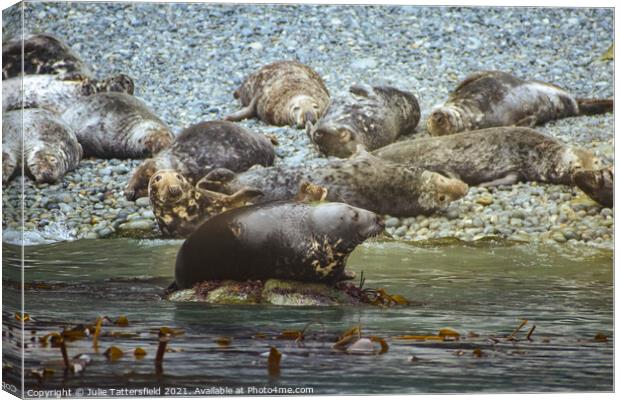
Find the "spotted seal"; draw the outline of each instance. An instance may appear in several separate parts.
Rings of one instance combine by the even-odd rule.
[[[437,173],[380,159],[359,148],[357,152],[349,159],[332,159],[322,164],[310,166],[293,166],[281,165],[270,167],[253,169],[236,175],[229,170],[217,169],[209,173],[197,183],[197,187],[229,194],[245,187],[260,190],[264,194],[255,199],[254,203],[293,199],[299,192],[299,188],[304,181],[326,189],[325,200],[342,202],[381,214],[387,214],[395,216],[415,216],[423,214],[430,214],[465,196],[469,187],[459,180],[447,178]]]
[[[175,170],[159,170],[151,177],[148,187],[148,196],[157,222],[163,234],[170,237],[186,237],[205,221],[209,218],[230,209],[244,206],[255,197],[262,193],[255,190],[242,189],[232,195],[226,195],[210,191],[197,189],[183,176]]]
[[[78,76],[88,77],[91,75],[89,70],[81,59],[64,43],[59,39],[49,34],[28,34],[22,40],[21,36],[3,43],[2,48],[2,63],[3,79],[17,77],[22,75],[22,55],[24,60],[23,67],[25,75],[40,74],[48,74],[70,76]]]
[[[609,167],[595,170],[582,170],[576,171],[573,178],[576,185],[591,198],[605,207],[613,208],[613,200],[614,188],[613,190],[614,174],[613,167]]]
[[[209,121],[193,125],[183,130],[174,140],[171,146],[151,158],[146,160],[136,168],[125,189],[125,196],[130,200],[145,196],[150,178],[158,169],[176,169],[193,184],[214,168],[226,168],[236,172],[244,171],[256,164],[267,166],[273,163],[275,156],[274,150],[270,141],[262,135],[253,133],[236,124],[226,121]]]
[[[539,81],[526,81],[500,71],[479,71],[468,76],[460,83],[444,105],[433,110],[427,121],[428,132],[433,136],[447,135],[459,132],[499,126],[527,126],[532,127],[554,120],[572,116],[600,114],[613,111],[613,100],[577,99],[563,89],[552,84]]]
[[[3,184],[7,183],[14,174],[21,170],[22,156],[26,175],[32,177],[38,183],[53,183],[59,181],[65,173],[76,168],[82,157],[82,149],[72,129],[47,110],[33,108],[32,109],[18,110],[3,113],[2,136],[2,176]]]
[[[238,208],[218,215],[208,220],[189,236],[178,251],[175,268],[175,286],[180,289],[190,288],[196,283],[208,280],[265,280],[270,278],[311,282],[335,283],[351,277],[345,270],[347,258],[357,245],[382,232],[384,228],[383,220],[372,212],[340,203],[322,203],[315,205],[292,202],[275,202]]]
[[[141,101],[137,98],[124,93],[117,92],[95,93],[81,98],[62,114],[62,118],[69,126],[73,127],[84,150],[85,156],[93,156],[101,158],[142,158],[153,155],[167,147],[173,142],[173,136],[166,124],[162,121]]]
[[[399,136],[412,133],[415,129],[420,119],[420,109],[417,99],[412,93],[388,86],[352,85],[348,92],[333,99],[324,114],[314,126],[308,123],[307,130],[309,138],[318,148],[320,152],[329,156],[347,157],[355,152],[357,145],[361,144],[368,150],[373,150],[394,142]]]
[[[599,162],[593,154],[585,150],[565,145],[556,139],[529,128],[521,127],[497,127],[480,130],[460,133],[454,135],[415,139],[398,142],[377,150],[373,154],[383,159],[442,173],[462,180],[470,185],[492,186],[513,184],[518,181],[533,181],[572,185],[572,175],[578,170],[595,168]]]
[[[243,108],[225,118],[231,121],[237,121],[248,118],[257,117],[267,123],[279,126],[288,125],[300,128],[305,127],[306,121],[316,122],[323,113],[329,102],[329,93],[320,75],[309,67],[296,61],[279,61],[264,66],[254,73],[250,75],[234,93],[234,97],[240,100]]]
[[[120,74],[102,80],[88,79],[67,79],[54,75],[29,75],[22,77],[6,79],[2,81],[2,106],[4,111],[22,108],[22,101],[24,108],[43,108],[60,115],[81,98],[99,92],[120,92],[133,94],[134,90],[133,80],[128,75]]]

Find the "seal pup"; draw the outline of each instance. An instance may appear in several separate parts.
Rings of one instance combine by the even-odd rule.
[[[183,176],[175,170],[162,170],[156,172],[150,179],[148,187],[148,194],[151,206],[160,229],[165,236],[174,237],[186,237],[206,220],[211,217],[227,210],[247,205],[254,198],[262,193],[254,190],[242,189],[232,195],[226,195],[210,191],[197,189]]]
[[[189,288],[199,282],[209,280],[265,280],[270,278],[311,282],[333,283],[352,278],[345,271],[346,262],[349,255],[360,243],[383,232],[384,226],[383,219],[372,212],[340,203],[323,203],[316,205],[293,202],[276,202],[238,208],[218,215],[208,220],[189,236],[178,251],[175,268],[175,283],[179,289]]]
[[[413,216],[430,214],[465,196],[469,187],[460,180],[447,178],[441,174],[380,159],[358,147],[358,152],[348,159],[331,159],[325,165],[303,166],[289,166],[281,165],[270,167],[253,169],[236,175],[232,172],[224,169],[215,169],[197,183],[197,187],[229,194],[233,193],[244,187],[260,190],[264,194],[255,199],[255,203],[294,199],[304,181],[326,189],[325,200],[342,202],[378,213],[396,216]]]
[[[99,92],[122,92],[133,95],[134,89],[134,82],[128,75],[120,74],[101,80],[87,79],[67,79],[54,75],[29,75],[22,77],[6,79],[2,81],[2,103],[3,111],[18,109],[25,108],[43,108],[55,114],[60,115],[81,98]]]
[[[34,108],[3,113],[2,136],[2,175],[3,184],[6,184],[15,173],[21,170],[22,155],[26,174],[34,178],[37,183],[53,183],[59,181],[65,173],[76,168],[82,157],[82,148],[71,128],[48,111]]]
[[[142,158],[153,155],[172,144],[173,136],[167,125],[162,121],[140,100],[125,93],[113,92],[95,94],[81,98],[62,114],[62,118],[69,126],[73,127],[86,155],[101,158]]]
[[[10,40],[2,44],[3,79],[17,77],[22,75],[22,55],[23,57],[23,67],[25,75],[42,74],[51,74],[56,75],[89,77],[91,75],[89,70],[81,59],[64,43],[60,39],[48,34],[29,34],[24,37],[22,42],[21,36],[15,39]],[[22,51],[22,44],[23,42],[23,54]]]
[[[127,199],[132,200],[147,195],[148,181],[154,173],[161,169],[173,169],[178,171],[193,184],[215,168],[226,168],[236,172],[244,171],[256,164],[267,166],[273,164],[275,154],[271,141],[262,135],[255,134],[236,124],[226,121],[209,121],[193,125],[183,130],[174,140],[170,147],[160,152],[152,158],[146,160],[136,168],[125,189],[125,195]]]
[[[433,110],[427,120],[427,130],[432,137],[498,126],[525,126],[532,127],[554,120],[573,116],[601,114],[613,111],[613,100],[578,99],[574,97],[560,87],[540,81],[526,81],[500,71],[479,71],[468,76],[460,83],[444,105]]]
[[[309,67],[296,61],[279,61],[264,66],[256,72],[250,75],[234,93],[234,97],[240,100],[244,108],[224,118],[233,121],[256,117],[269,124],[279,126],[288,125],[300,128],[304,127],[307,121],[315,123],[323,113],[329,102],[329,93],[320,75]]]
[[[593,154],[585,150],[565,145],[556,139],[529,128],[521,127],[497,127],[445,136],[415,139],[398,142],[377,150],[373,154],[378,157],[397,163],[401,163],[442,173],[459,179],[470,185],[492,186],[513,184],[519,181],[533,181],[572,185],[572,176],[578,169],[593,169],[600,163]]]
[[[333,99],[324,114],[314,126],[307,124],[307,132],[311,141],[316,144],[320,152],[329,156],[348,157],[356,151],[357,145],[361,144],[368,150],[373,150],[392,143],[400,136],[414,131],[420,119],[420,109],[416,97],[411,93],[388,86],[355,85],[350,87],[348,92]]]
[[[580,170],[574,173],[574,181],[576,185],[592,199],[605,207],[613,208],[613,188],[614,174],[613,167],[606,167],[606,168],[595,170]]]

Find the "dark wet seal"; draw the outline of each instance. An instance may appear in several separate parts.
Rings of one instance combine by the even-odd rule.
[[[501,71],[479,71],[468,76],[457,87],[444,105],[433,110],[427,121],[428,132],[433,136],[438,136],[498,126],[523,126],[532,127],[543,124],[549,121],[579,115],[590,115],[613,112],[613,99],[580,99],[574,97],[563,89],[550,83],[523,80]]]
[[[480,130],[460,133],[454,135],[415,139],[398,142],[377,150],[372,154],[383,159],[441,173],[461,180],[470,185],[492,186],[513,184],[519,181],[533,181],[560,184],[572,185],[574,173],[581,169],[592,169],[600,163],[593,154],[583,149],[568,146],[556,139],[529,128],[515,127],[497,127]]]
[[[264,66],[254,73],[250,75],[234,93],[234,97],[240,100],[244,108],[226,117],[227,120],[234,121],[256,117],[267,123],[278,126],[288,125],[299,128],[304,128],[307,122],[315,123],[323,113],[329,102],[329,93],[320,75],[308,66],[295,61],[279,61]]]
[[[194,232],[183,244],[178,254],[175,269],[175,282],[179,289],[191,288],[195,283],[212,280],[265,280],[270,278],[312,282],[334,283],[351,277],[345,271],[346,260],[351,251],[365,240],[382,232],[384,228],[382,218],[373,213],[341,203],[322,203],[317,205],[289,202],[275,202],[234,209],[209,219]]]

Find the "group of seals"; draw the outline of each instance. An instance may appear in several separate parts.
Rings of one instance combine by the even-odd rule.
[[[42,112],[28,112],[24,116],[33,120],[28,122],[28,131],[21,132],[20,119],[12,117],[7,118],[7,124],[18,124],[14,126],[4,125],[15,134],[2,139],[9,149],[21,149],[21,140],[24,139],[24,150],[46,146],[67,156],[67,162],[47,163],[45,177],[31,171],[29,175],[35,177],[37,182],[50,182],[58,180],[68,171],[75,167],[83,156],[94,156],[104,158],[141,158],[152,155],[169,146],[173,138],[170,129],[150,111],[146,105],[133,95],[134,91],[134,82],[128,75],[121,74],[100,80],[92,78],[90,72],[83,61],[66,45],[59,39],[47,34],[27,35],[23,41],[16,40],[3,43],[3,113],[24,108]],[[80,144],[79,151],[73,140],[65,140],[67,135],[75,137]],[[7,172],[14,163],[8,159],[5,164]],[[5,184],[11,175],[7,175],[2,179]],[[46,171],[52,167],[58,170]],[[5,152],[8,158],[10,152]]]
[[[567,146],[556,139],[529,128],[519,127],[496,127],[444,136],[421,138],[398,142],[377,150],[373,154],[381,158],[394,162],[401,163],[442,173],[462,180],[470,185],[492,186],[513,184],[519,181],[534,181],[569,185],[573,184],[573,176],[576,171],[583,169],[595,169],[599,167],[599,162],[593,154],[583,149]]]
[[[267,123],[279,126],[288,125],[300,128],[305,126],[307,122],[315,123],[323,113],[329,102],[329,93],[320,75],[308,66],[295,61],[279,61],[264,66],[248,77],[234,93],[234,97],[240,100],[244,108],[226,117],[230,121],[236,121],[248,118],[257,117]]]
[[[148,188],[149,178],[159,170],[174,169],[194,184],[214,168],[226,168],[236,172],[244,171],[255,165],[269,166],[274,162],[275,154],[271,142],[264,136],[250,132],[242,127],[233,123],[225,121],[209,121],[190,126],[177,135],[170,147],[160,152],[154,157],[146,160],[135,169],[125,189],[125,196],[130,200],[145,196]]]
[[[352,85],[348,92],[332,100],[326,112],[314,126],[309,125],[307,132],[311,140],[323,154],[341,157],[348,157],[356,151],[358,145],[362,145],[368,150],[373,150],[392,143],[399,137],[414,131],[420,119],[420,109],[417,99],[412,93],[388,86]]]
[[[395,163],[378,158],[359,148],[358,152],[348,159],[333,159],[322,165],[308,166],[279,166],[252,169],[236,175],[230,171],[223,169],[217,169],[208,174],[196,184],[200,188],[230,194],[234,193],[244,188],[251,188],[263,192],[252,202],[259,203],[294,199],[298,193],[302,184],[308,182],[326,189],[325,199],[329,201],[339,201],[378,213],[396,216],[408,216],[427,215],[466,195],[468,188],[467,184],[457,179],[452,179],[424,169]]]
[[[303,281],[333,283],[353,277],[345,271],[346,260],[355,247],[367,239],[382,233],[384,226],[381,217],[371,212],[340,203],[328,203],[312,204],[284,202],[276,202],[234,209],[209,219],[186,239],[177,255],[175,270],[175,286],[179,289],[191,288],[195,283],[207,280],[289,279]]]
[[[574,116],[599,114],[613,111],[613,100],[577,99],[561,88],[551,84],[539,81],[526,81],[501,71],[479,71],[468,76],[458,85],[445,104],[432,112],[427,121],[427,128],[430,135],[435,136],[446,135],[491,127],[516,125],[533,127],[557,119]]]
[[[64,174],[77,166],[82,157],[82,148],[71,128],[47,110],[33,108],[29,109],[11,111],[3,113],[2,136],[2,176],[3,184],[7,183],[16,172],[21,170],[22,155],[26,174],[34,178],[37,183],[52,183],[58,181]],[[22,148],[22,121],[24,131],[29,133]]]

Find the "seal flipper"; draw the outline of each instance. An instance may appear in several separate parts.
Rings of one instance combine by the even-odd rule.
[[[351,86],[350,85],[349,92],[351,93],[359,96],[368,98],[373,90],[371,86],[363,84],[356,84]]]
[[[534,128],[537,124],[537,119],[536,115],[532,115],[525,117],[517,122],[515,126],[523,127],[527,127]]]
[[[510,173],[505,176],[501,178],[491,181],[482,183],[478,186],[485,187],[491,187],[503,185],[511,185],[517,182],[518,180],[518,174],[514,173]]]
[[[260,190],[248,187],[244,187],[233,194],[225,197],[224,200],[229,208],[236,208],[244,206],[250,201],[259,196],[261,196],[265,193]]]
[[[593,115],[602,114],[606,113],[613,112],[613,99],[577,99],[577,102],[579,110],[579,115]]]
[[[195,184],[196,188],[204,190],[219,191],[225,186],[225,183],[229,182],[234,178],[236,174],[232,171],[228,169],[224,168],[216,168],[210,172],[202,178]]]
[[[584,170],[578,171],[574,174],[573,179],[576,185],[591,198],[600,204],[606,207],[613,208],[613,182],[614,178],[613,169],[607,168],[608,169],[596,170]]]
[[[235,112],[224,117],[224,120],[231,121],[240,121],[246,119],[252,118],[257,115],[255,110],[257,102],[257,97],[254,97],[248,106],[245,107],[236,112]]]

